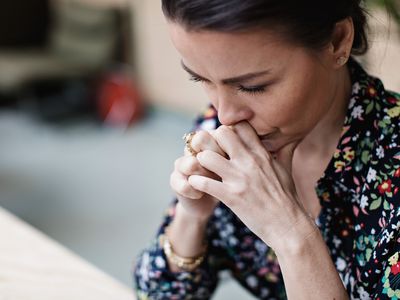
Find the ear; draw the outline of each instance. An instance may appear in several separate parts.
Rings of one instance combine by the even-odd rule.
[[[354,39],[354,26],[352,18],[349,17],[336,23],[333,31],[331,40],[329,44],[329,54],[332,65],[335,69],[340,68],[346,64],[350,56],[353,43]]]

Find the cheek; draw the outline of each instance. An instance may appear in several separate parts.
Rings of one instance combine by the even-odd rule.
[[[320,119],[326,108],[324,101],[327,95],[315,88],[315,84],[311,80],[304,80],[299,84],[289,84],[279,87],[265,98],[263,105],[255,109],[257,115],[260,123],[264,123],[262,127],[275,128],[279,128],[282,133],[289,135],[303,135],[308,133],[316,124]]]
[[[302,108],[303,104],[301,100],[304,97],[301,97],[300,90],[293,85],[289,84],[281,84],[266,92],[265,96],[259,101],[260,105],[254,109],[256,113],[258,112],[259,116],[267,122],[273,127],[284,127],[291,123],[292,121],[297,119]]]
[[[328,96],[330,87],[325,84],[326,81],[320,80],[303,82],[303,85],[294,90],[291,96],[288,100],[286,108],[288,112],[287,116],[291,119],[284,121],[288,122],[287,127],[290,131],[299,133],[308,134],[322,118],[328,110],[330,105],[329,101],[330,97]]]

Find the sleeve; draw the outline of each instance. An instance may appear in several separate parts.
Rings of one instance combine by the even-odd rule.
[[[384,184],[388,186],[389,190],[384,190],[386,198],[383,202],[383,206],[384,210],[378,224],[384,225],[383,230],[380,234],[377,247],[384,258],[382,261],[382,267],[378,282],[377,282],[373,299],[384,300],[396,300],[400,299],[400,212],[400,154],[399,137],[397,133],[399,130],[399,126],[392,126],[386,136],[391,140],[387,144],[391,146],[385,147],[385,154],[388,159],[382,162],[385,171],[379,173],[387,176],[383,177],[384,181],[379,186],[382,190]],[[371,273],[377,273],[371,267]],[[379,261],[379,255],[375,258]]]
[[[217,285],[219,271],[223,269],[225,255],[221,255],[220,251],[223,250],[210,245],[204,261],[197,269],[192,272],[170,272],[168,263],[163,250],[159,245],[158,238],[164,231],[165,227],[171,222],[175,211],[176,199],[171,207],[170,207],[156,237],[152,242],[149,248],[145,250],[140,254],[134,269],[135,290],[139,300],[150,299],[209,299],[212,295]],[[207,239],[212,239],[213,231],[210,225],[207,229]]]
[[[174,215],[177,200],[175,200],[168,210],[156,237],[152,242],[150,246],[140,254],[134,268],[134,277],[136,294],[139,300],[150,299],[209,299],[217,286],[218,278],[218,271],[222,268],[221,259],[226,256],[220,254],[218,248],[210,246],[206,258],[200,266],[192,272],[171,272],[163,250],[160,246],[158,240],[159,236],[164,232],[165,228],[171,221]],[[215,109],[210,105],[195,121],[194,130],[206,130],[216,128],[218,123]],[[207,238],[211,240],[212,229],[209,225],[207,231]]]
[[[399,233],[400,221],[398,217],[400,214],[400,208],[397,208],[396,211],[397,216],[396,221],[391,224],[390,228],[391,230],[385,234],[386,238],[394,242],[394,246],[390,248],[389,253],[386,255],[387,259],[384,263],[383,273],[380,280],[377,285],[375,294],[373,299],[386,300],[395,300],[400,299],[400,238]]]

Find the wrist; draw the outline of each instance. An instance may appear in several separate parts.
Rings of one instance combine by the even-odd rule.
[[[192,227],[196,227],[205,228],[207,224],[210,217],[211,216],[205,216],[193,215],[187,212],[180,202],[178,202],[176,206],[175,216],[174,217],[174,221],[181,223],[183,225]]]
[[[181,209],[178,202],[176,209],[175,215],[171,223],[168,227],[168,229],[165,233],[174,249],[174,251],[178,256],[187,257],[194,257],[202,253],[204,248],[204,244],[207,222],[207,220],[193,218],[192,216],[185,214],[184,209]]]
[[[286,232],[278,237],[279,241],[275,247],[273,248],[278,258],[282,258],[283,259],[291,257],[299,257],[307,253],[311,253],[309,249],[312,249],[316,242],[323,242],[324,244],[322,237],[318,228],[312,219],[308,216],[305,215],[300,217],[298,221]]]
[[[177,254],[174,250],[174,248],[170,242],[168,235],[169,235],[169,228],[167,227],[164,234],[160,235],[159,240],[160,246],[162,247],[165,254],[170,265],[170,267],[173,271],[177,271],[181,270],[190,272],[198,268],[203,261],[207,250],[207,243],[205,242],[202,249],[197,255],[189,257],[183,257]]]

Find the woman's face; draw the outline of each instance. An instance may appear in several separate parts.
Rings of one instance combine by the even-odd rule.
[[[171,22],[169,28],[173,43],[182,56],[182,66],[190,75],[192,80],[201,82],[204,89],[213,105],[217,109],[220,122],[225,125],[232,125],[246,119],[256,131],[268,151],[277,151],[283,146],[289,143],[302,140],[328,112],[337,92],[338,82],[337,73],[333,67],[329,65],[327,56],[323,49],[318,53],[285,42],[269,31],[257,31],[245,33],[225,33],[210,31],[187,31],[178,24]]]

